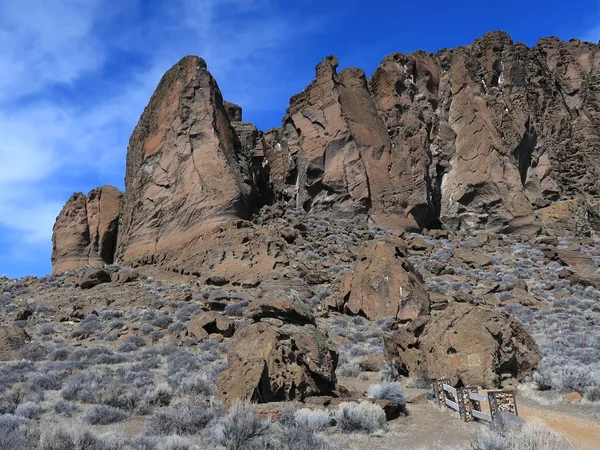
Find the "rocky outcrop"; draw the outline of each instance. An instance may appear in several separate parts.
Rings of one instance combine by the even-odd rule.
[[[502,381],[508,378],[521,381],[533,371],[542,358],[534,340],[524,329],[520,323],[505,313],[497,312],[490,308],[462,303],[452,303],[444,310],[435,316],[423,316],[386,334],[384,338],[386,358],[396,366],[401,374],[423,379],[449,378],[453,385],[469,386],[474,385],[489,388],[499,387]]]
[[[384,58],[370,79],[356,67],[337,71],[338,61],[331,55],[317,65],[315,78],[304,91],[292,97],[281,126],[264,133],[243,119],[241,107],[225,101],[202,59],[188,55],[164,75],[132,134],[127,154],[126,189],[121,209],[110,215],[101,210],[107,187],[87,196],[73,195],[58,218],[55,228],[53,258],[54,272],[87,264],[96,265],[115,260],[130,265],[155,264],[177,272],[210,274],[221,262],[205,238],[226,222],[248,219],[261,207],[277,200],[287,208],[338,217],[366,217],[381,228],[411,230],[442,227],[451,231],[534,234],[544,231],[557,235],[564,226],[569,233],[589,236],[600,230],[600,215],[594,205],[600,193],[600,166],[597,150],[600,146],[600,46],[576,40],[541,39],[533,48],[512,41],[505,32],[491,32],[469,45],[432,53],[393,54]],[[275,267],[278,257],[270,255],[261,265]],[[553,207],[559,202],[576,202],[561,210]],[[264,243],[262,237],[248,245],[255,250]],[[575,211],[575,220],[564,216]],[[116,251],[114,237],[119,223]],[[242,231],[231,238],[234,245]]]
[[[533,48],[515,43],[503,32],[493,32],[467,46],[434,54],[419,52],[410,55],[394,54],[385,58],[367,83],[361,71],[352,68],[336,73],[337,60],[330,56],[317,66],[316,77],[304,92],[292,98],[282,129],[272,130],[265,136],[265,155],[269,163],[275,191],[307,210],[317,211],[325,209],[341,212],[368,212],[376,217],[393,217],[405,226],[415,223],[420,227],[443,226],[455,230],[477,231],[483,229],[507,233],[536,234],[541,228],[534,211],[559,199],[573,198],[580,189],[593,196],[598,194],[598,174],[600,170],[595,153],[599,138],[600,53],[598,45],[577,41],[562,42],[555,38],[543,39]]]
[[[415,319],[420,316],[429,312],[429,295],[425,289],[421,276],[407,259],[401,247],[394,243],[382,241],[375,241],[365,245],[359,254],[354,269],[342,278],[339,299],[335,306],[343,312],[355,315],[361,315],[371,320],[390,318],[403,322]]]
[[[219,397],[229,404],[238,401],[251,401],[261,403],[292,400],[303,400],[308,397],[332,394],[336,387],[335,371],[338,359],[338,352],[324,333],[311,325],[304,326],[285,324],[279,327],[267,322],[258,322],[248,326],[237,332],[229,346],[227,357],[228,367],[219,377]]]
[[[197,57],[189,56],[181,60],[163,76],[130,139],[127,155],[126,187],[117,255],[119,261],[131,264],[147,263],[164,264],[191,272],[197,269],[187,258],[201,242],[203,233],[229,220],[249,217],[256,195],[251,172],[251,156],[242,150],[238,137],[231,126],[228,113],[237,118],[234,106],[228,106],[227,111],[216,82],[207,69],[205,61]]]
[[[113,262],[117,240],[118,226],[121,207],[122,193],[117,189],[111,186],[104,186],[90,191],[87,196],[81,193],[73,194],[60,213],[53,228],[53,250],[52,255],[53,273],[74,269],[86,265],[98,267]]]
[[[537,215],[541,223],[544,234],[551,236],[564,236],[565,234],[574,235],[580,237],[588,237],[593,235],[597,235],[600,231],[600,201],[597,199],[590,201],[580,198],[579,199],[557,202],[547,207],[538,210]]]

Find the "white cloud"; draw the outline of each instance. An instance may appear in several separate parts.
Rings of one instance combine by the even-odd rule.
[[[102,48],[91,34],[95,18],[98,12],[99,0],[21,0],[0,2],[0,74],[0,101],[5,102],[28,93],[33,93],[52,83],[60,83],[71,82],[83,73],[92,71],[101,65],[103,60]]]
[[[597,26],[592,28],[588,30],[582,35],[580,39],[590,42],[597,43],[600,41],[600,25]]]

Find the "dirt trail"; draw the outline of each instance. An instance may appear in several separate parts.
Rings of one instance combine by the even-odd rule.
[[[545,407],[530,404],[519,406],[519,415],[528,421],[534,419],[539,419],[546,423],[549,427],[563,435],[576,450],[595,450],[600,449],[600,421],[593,418],[587,419],[575,416],[566,412],[555,411],[552,407]]]

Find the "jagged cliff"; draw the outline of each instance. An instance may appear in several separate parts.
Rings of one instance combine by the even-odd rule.
[[[598,196],[600,164],[600,45],[574,40],[562,42],[555,38],[542,39],[532,48],[513,42],[504,32],[493,32],[465,47],[431,53],[395,54],[386,56],[369,80],[361,69],[351,68],[337,72],[337,58],[329,56],[317,65],[315,78],[302,93],[292,97],[281,127],[263,133],[242,120],[242,109],[224,100],[203,59],[186,57],[165,74],[131,137],[127,155],[126,188],[119,210],[118,238],[115,246],[90,246],[88,219],[83,220],[82,194],[69,200],[54,228],[53,271],[65,270],[95,261],[162,265],[169,269],[192,273],[206,268],[248,281],[249,274],[286,264],[278,239],[243,223],[261,206],[277,201],[313,214],[347,216],[364,215],[381,227],[396,229],[446,228],[451,231],[538,234],[542,229],[576,232],[576,226],[560,215],[563,209],[571,216],[595,216],[588,200]],[[556,209],[566,201],[570,207]]]

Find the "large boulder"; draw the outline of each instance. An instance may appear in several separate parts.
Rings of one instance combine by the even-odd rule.
[[[148,264],[164,265],[166,268],[190,273],[200,271],[201,267],[195,257],[214,227],[234,219],[248,219],[257,195],[251,172],[251,155],[244,151],[237,136],[230,123],[229,114],[235,119],[241,118],[234,105],[225,105],[217,83],[207,69],[205,61],[194,56],[184,58],[164,75],[131,136],[127,153],[126,187],[117,255],[118,260],[131,265]]]
[[[423,316],[384,335],[385,357],[396,366],[402,375],[428,379],[449,378],[452,385],[460,384],[465,386],[476,385],[485,388],[499,387],[504,375],[520,381],[529,375],[536,367],[541,359],[538,347],[532,337],[528,334],[520,323],[508,315],[483,306],[475,306],[465,303],[450,303],[446,309],[434,316]]]
[[[600,200],[594,199],[589,201],[582,199],[578,199],[559,202],[557,202],[547,207],[539,209],[536,213],[542,225],[544,233],[551,236],[563,236],[567,234],[578,236],[578,237],[596,235],[600,232]]]
[[[122,193],[111,185],[91,190],[86,197],[83,193],[74,193],[63,208],[57,219],[53,229],[53,250],[52,255],[53,273],[75,269],[87,265],[98,267],[113,263],[117,239],[118,227],[121,207]]]
[[[9,361],[15,359],[18,351],[30,341],[30,336],[22,328],[10,326],[0,326],[0,361]]]
[[[229,346],[227,357],[229,367],[219,377],[219,397],[229,404],[236,401],[254,401],[260,403],[294,400],[302,400],[310,396],[331,395],[336,387],[335,371],[338,359],[338,351],[323,332],[311,325],[300,326],[287,324],[279,327],[267,322],[256,322],[237,332]]]
[[[429,311],[430,303],[429,295],[425,289],[422,277],[407,259],[401,246],[393,242],[379,241],[373,241],[366,244],[359,254],[354,269],[342,278],[340,296],[336,305],[341,311],[355,315],[362,315],[370,320],[389,318],[397,319],[402,322],[413,320]]]

